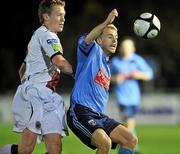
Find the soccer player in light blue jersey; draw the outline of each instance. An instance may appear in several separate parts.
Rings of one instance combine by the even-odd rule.
[[[111,54],[115,53],[117,45],[117,41],[118,37],[117,29],[112,23],[118,15],[117,9],[113,9],[109,14],[105,21],[93,29],[87,34],[82,35],[78,41],[77,54],[78,62],[76,71],[75,76],[75,83],[71,95],[71,104],[69,109],[67,113],[67,122],[70,128],[81,141],[88,146],[93,149],[97,149],[95,154],[108,154],[111,148],[115,148],[118,143],[122,146],[120,154],[132,154],[135,146],[137,142],[137,138],[124,126],[118,122],[104,114],[104,110],[106,105],[108,101],[109,94],[108,92],[110,84],[110,80],[109,57]]]
[[[139,84],[139,80],[146,81],[152,80],[153,76],[152,70],[151,68],[148,64],[143,57],[135,53],[134,53],[136,49],[135,48],[134,40],[129,37],[125,37],[121,42],[119,46],[119,51],[118,49],[119,54],[111,59],[110,69],[111,69],[112,76],[111,80],[114,84],[114,90],[117,102],[120,108],[121,113],[122,111],[123,118],[126,124],[128,129],[135,134],[135,127],[136,123],[135,120],[135,116],[138,110],[138,107],[140,103],[141,99],[141,94]],[[138,153],[139,149],[137,145],[135,150],[137,154]]]

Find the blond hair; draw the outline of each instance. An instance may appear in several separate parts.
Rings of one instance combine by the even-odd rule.
[[[98,37],[101,37],[104,31],[108,29],[111,29],[116,31],[117,33],[118,31],[118,30],[114,24],[108,24],[101,33]]]
[[[65,1],[59,0],[42,0],[39,5],[38,11],[39,21],[41,23],[45,22],[44,21],[43,16],[44,13],[46,13],[50,15],[52,10],[52,7],[58,5],[65,7]]]
[[[109,24],[104,28],[107,29],[112,29],[116,31],[118,31],[118,30],[114,24]]]

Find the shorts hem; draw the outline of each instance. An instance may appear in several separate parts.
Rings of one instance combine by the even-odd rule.
[[[41,135],[54,134],[58,134],[62,136],[63,137],[67,136],[67,134],[63,132],[52,131],[46,132]]]
[[[13,130],[13,132],[20,133],[21,133],[26,129],[27,129],[32,132],[38,135],[42,135],[41,134],[40,130],[39,132],[31,129],[27,127],[24,127],[20,129],[21,128],[14,127]]]

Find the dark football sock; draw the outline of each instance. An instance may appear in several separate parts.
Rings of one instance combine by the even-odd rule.
[[[18,154],[18,145],[13,144],[11,147],[11,154]]]

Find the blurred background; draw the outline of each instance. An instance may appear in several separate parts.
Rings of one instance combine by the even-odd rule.
[[[76,49],[77,41],[80,35],[89,31],[96,25],[104,21],[109,12],[114,8],[118,9],[119,16],[114,23],[119,28],[119,39],[125,36],[130,36],[134,38],[136,42],[137,52],[138,53],[145,57],[154,70],[155,78],[153,81],[146,83],[141,83],[142,91],[143,95],[141,107],[137,117],[137,121],[139,125],[163,125],[177,127],[174,133],[175,137],[171,142],[180,145],[180,71],[180,22],[179,18],[180,12],[180,6],[179,1],[171,0],[140,0],[136,1],[128,0],[66,0],[66,20],[64,30],[59,36],[63,45],[64,55],[70,62],[74,66],[76,66]],[[12,122],[11,106],[12,98],[15,92],[16,88],[20,82],[18,74],[18,70],[25,57],[27,45],[33,32],[40,26],[38,21],[37,10],[40,0],[26,0],[26,2],[16,1],[4,1],[4,6],[6,10],[0,10],[1,16],[1,24],[0,35],[1,39],[0,46],[0,69],[1,73],[0,78],[0,127],[4,122]],[[161,25],[161,30],[159,34],[156,38],[148,40],[144,40],[134,35],[133,28],[133,23],[136,17],[143,12],[149,12],[155,14],[160,19]],[[67,108],[69,105],[69,94],[73,84],[73,79],[67,76],[62,74],[60,85],[60,92],[64,97]],[[106,112],[114,118],[120,120],[119,112],[114,99],[114,95],[110,88],[111,97]],[[167,153],[168,154],[180,154],[180,150],[176,148],[177,152]],[[151,152],[151,154],[166,154],[167,149],[162,153]]]
[[[155,80],[151,84],[151,90],[159,90],[167,92],[175,91],[177,92],[180,86],[180,73],[179,69],[180,63],[180,46],[179,42],[180,30],[179,26],[180,22],[179,18],[180,12],[180,5],[178,1],[160,0],[140,0],[136,1],[126,0],[76,0],[66,0],[66,19],[64,31],[59,35],[63,46],[65,57],[74,65],[76,65],[76,47],[77,41],[80,35],[90,30],[96,25],[103,21],[111,10],[116,7],[119,12],[119,17],[114,23],[119,29],[119,39],[124,36],[131,36],[135,38],[137,47],[137,52],[146,57],[151,63],[154,68],[156,76]],[[2,18],[1,27],[0,59],[1,64],[0,67],[1,72],[0,81],[0,92],[5,93],[10,90],[14,90],[19,82],[17,71],[25,57],[27,44],[34,30],[39,27],[37,12],[38,5],[40,0],[29,0],[24,3],[22,3],[15,1],[10,2],[6,1],[4,6],[8,6],[8,8],[5,12],[1,9]],[[150,12],[155,14],[161,21],[161,30],[159,36],[151,40],[143,40],[135,36],[133,29],[133,23],[136,17],[143,12]],[[71,88],[73,80],[70,83],[70,79],[66,77],[61,84],[63,88]]]

